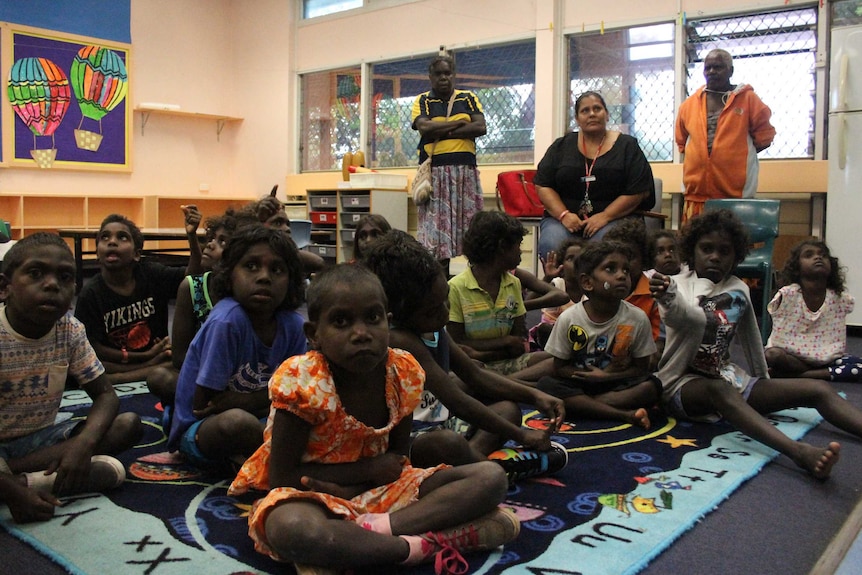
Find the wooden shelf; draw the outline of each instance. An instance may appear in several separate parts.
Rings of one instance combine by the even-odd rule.
[[[166,116],[170,116],[201,120],[215,121],[217,137],[218,139],[226,123],[242,122],[243,118],[217,114],[202,113],[179,110],[171,110],[152,108],[144,108],[136,107],[135,111],[141,113],[142,117],[141,132],[143,137],[147,123],[151,114]]]

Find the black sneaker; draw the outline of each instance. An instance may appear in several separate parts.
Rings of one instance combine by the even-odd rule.
[[[518,448],[505,448],[491,453],[487,458],[495,461],[502,466],[508,477],[510,484],[522,479],[553,474],[564,468],[568,461],[568,453],[563,445],[552,441],[550,450],[543,452]]]

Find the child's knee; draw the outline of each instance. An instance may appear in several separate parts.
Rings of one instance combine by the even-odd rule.
[[[481,492],[487,493],[492,499],[501,501],[505,498],[508,488],[508,478],[502,466],[495,462],[489,460],[473,464],[473,472],[475,485],[481,486]]]
[[[110,433],[120,445],[120,450],[124,450],[130,448],[138,442],[143,435],[143,425],[138,414],[131,412],[125,412],[117,415],[111,427]]]

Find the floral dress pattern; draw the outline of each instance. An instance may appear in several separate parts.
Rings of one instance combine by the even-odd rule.
[[[386,367],[386,402],[390,415],[388,424],[382,428],[369,427],[346,412],[341,404],[325,357],[316,351],[290,358],[279,367],[270,381],[271,411],[264,433],[264,443],[245,463],[229,489],[229,494],[240,494],[252,489],[268,491],[267,495],[254,503],[249,519],[249,533],[258,551],[278,560],[283,560],[268,544],[265,527],[267,515],[274,507],[290,499],[303,499],[316,501],[333,513],[351,521],[363,513],[393,512],[416,501],[421,483],[443,466],[425,469],[414,468],[405,462],[400,478],[392,483],[374,488],[348,500],[330,494],[284,487],[269,490],[269,463],[272,446],[272,427],[276,410],[283,409],[301,418],[312,426],[302,461],[306,463],[348,463],[385,453],[388,449],[390,431],[418,405],[424,385],[424,372],[412,355],[402,350],[390,349]]]

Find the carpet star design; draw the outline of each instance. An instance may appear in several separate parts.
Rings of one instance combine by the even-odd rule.
[[[696,439],[678,439],[668,434],[665,439],[656,440],[659,442],[667,443],[669,445],[674,449],[682,446],[697,447],[696,443]]]

